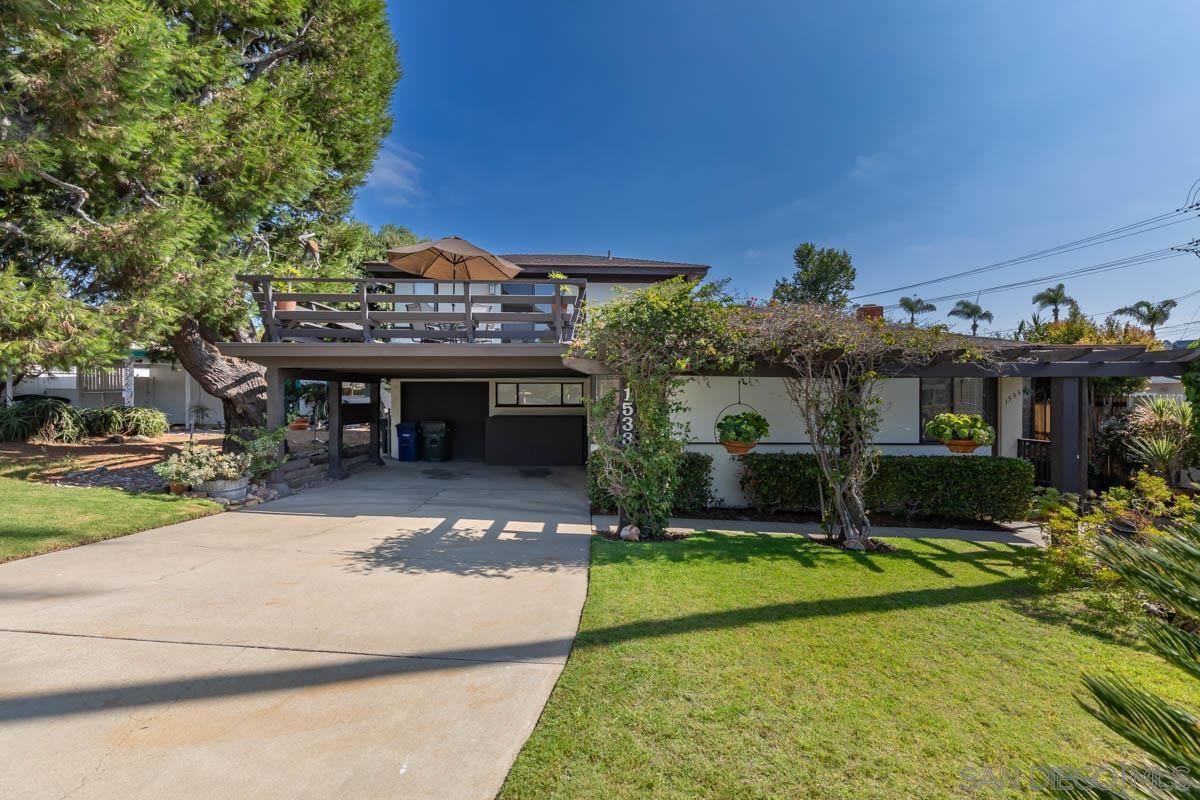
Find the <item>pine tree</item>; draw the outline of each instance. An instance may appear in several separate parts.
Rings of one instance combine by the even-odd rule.
[[[59,286],[78,317],[104,309],[108,331],[121,335],[93,338],[90,356],[118,356],[130,342],[165,342],[205,390],[223,399],[228,426],[263,424],[266,386],[259,366],[220,356],[212,342],[252,337],[250,308],[233,276],[281,262],[303,264],[299,235],[311,234],[323,243],[322,273],[358,270],[356,261],[373,235],[363,226],[345,221],[355,187],[361,184],[391,123],[387,103],[400,71],[382,0],[297,0],[227,3],[114,0],[105,3],[24,1],[7,3],[0,38],[0,267],[6,280],[34,292]],[[0,338],[12,335],[0,321]]]

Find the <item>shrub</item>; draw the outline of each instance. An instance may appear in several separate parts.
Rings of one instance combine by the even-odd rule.
[[[877,470],[866,486],[865,501],[870,510],[916,517],[1007,520],[1023,519],[1029,512],[1034,476],[1032,465],[1020,459],[993,457],[919,456],[886,456],[880,456]],[[765,511],[784,510],[820,512],[821,497],[820,470],[812,454],[752,453],[739,457],[744,467],[739,485],[752,506]]]
[[[719,440],[723,442],[735,442],[749,444],[756,443],[769,434],[769,425],[767,420],[760,414],[754,411],[750,411],[739,414],[723,416],[716,425]]]
[[[14,406],[30,423],[32,430],[32,437],[54,442],[71,443],[80,441],[84,437],[85,432],[79,411],[67,403],[55,398],[46,397],[21,401]]]
[[[926,423],[925,431],[928,436],[944,443],[953,440],[968,440],[980,445],[988,445],[994,442],[995,430],[980,415],[970,414],[940,413]]]
[[[672,501],[672,514],[679,515],[701,510],[712,504],[712,456],[703,453],[685,452],[677,472]],[[604,513],[615,513],[616,507],[615,499],[601,487],[601,472],[599,468],[599,454],[595,452],[589,456],[587,468],[588,484],[588,497],[590,505]]]
[[[279,450],[286,440],[287,426],[282,426],[274,430],[262,428],[245,428],[240,431],[242,435],[230,434],[230,439],[237,445],[241,447],[249,459],[248,474],[255,478],[261,477],[280,467]]]
[[[22,442],[28,439],[34,432],[32,420],[18,405],[0,407],[0,441],[7,442]]]
[[[80,411],[81,422],[87,435],[94,436],[110,436],[121,433],[124,429],[125,423],[124,410],[120,407],[109,406],[98,408],[87,408]]]
[[[169,427],[168,421],[164,413],[156,408],[146,407],[133,407],[123,409],[123,431],[130,435],[138,435],[153,438],[159,437],[166,433]]]
[[[1053,590],[1091,589],[1086,602],[1115,623],[1140,614],[1144,598],[1134,591],[1115,573],[1103,565],[1100,555],[1102,537],[1112,535],[1131,538],[1143,544],[1151,544],[1170,530],[1196,521],[1200,506],[1187,494],[1172,491],[1164,479],[1144,471],[1135,474],[1130,487],[1115,487],[1101,494],[1086,513],[1080,514],[1072,505],[1063,505],[1049,512],[1046,526],[1049,536],[1048,546],[1033,569],[1044,589]]]
[[[227,453],[213,447],[199,446],[189,443],[184,449],[152,467],[155,472],[166,481],[194,485],[211,480],[234,480],[247,475],[252,458],[246,453]]]

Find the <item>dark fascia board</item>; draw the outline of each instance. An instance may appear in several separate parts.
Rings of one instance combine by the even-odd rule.
[[[217,345],[223,355],[245,359],[264,366],[284,370],[293,376],[332,380],[334,376],[413,377],[537,377],[578,376],[579,372],[569,369],[562,361],[567,346],[554,343],[369,343],[343,342],[224,342]]]

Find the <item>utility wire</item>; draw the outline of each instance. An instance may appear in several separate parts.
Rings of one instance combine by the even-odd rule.
[[[1059,245],[1012,258],[939,277],[878,291],[857,295],[850,299],[857,300],[903,291],[988,272],[1016,265],[1044,259],[1138,235],[1192,220],[1196,212],[1200,211],[1200,202],[1194,202],[1182,208]]]
[[[1188,254],[1175,248],[1164,248],[1107,262],[1080,267],[1065,271],[998,285],[930,298],[921,298],[931,302],[938,302],[986,294],[991,294],[1034,285],[1051,280],[1097,274],[1179,257]],[[898,302],[884,306],[884,310],[893,310],[900,307]]]

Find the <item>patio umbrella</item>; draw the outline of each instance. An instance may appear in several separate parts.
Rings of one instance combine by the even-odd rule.
[[[504,281],[515,277],[522,271],[519,266],[486,251],[456,236],[452,236],[438,240],[387,250],[387,260],[390,265],[402,271],[432,279],[475,281]]]

